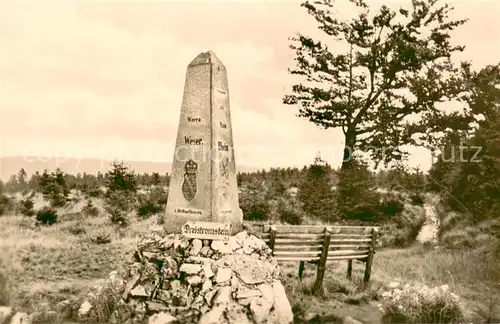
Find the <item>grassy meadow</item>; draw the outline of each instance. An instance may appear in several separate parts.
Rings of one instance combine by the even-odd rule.
[[[159,222],[156,216],[141,220],[133,216],[128,227],[120,228],[110,223],[99,199],[94,199],[94,205],[100,210],[97,216],[85,215],[78,209],[82,206],[71,202],[68,207],[59,210],[58,222],[50,226],[36,226],[33,217],[10,214],[0,217],[0,304],[11,305],[27,313],[39,312],[37,323],[69,323],[76,320],[78,308],[87,295],[103,282],[111,271],[122,272],[130,260],[139,237]],[[381,292],[391,283],[398,282],[402,284],[422,283],[430,287],[445,285],[462,298],[466,322],[483,323],[500,322],[500,277],[498,271],[499,251],[486,244],[474,249],[469,248],[450,250],[441,247],[437,248],[423,244],[415,244],[405,248],[382,246],[376,253],[372,270],[372,280],[366,287],[362,283],[364,265],[354,262],[353,281],[345,279],[347,265],[345,261],[329,263],[324,283],[324,293],[316,296],[310,293],[316,273],[316,266],[307,264],[302,283],[298,279],[298,263],[287,263],[282,265],[287,293],[298,322],[321,323],[342,323],[342,317],[350,316],[368,323],[383,323],[382,313],[378,306],[381,302]],[[396,229],[389,228],[384,230],[385,236],[391,236]],[[43,205],[43,198],[35,196],[36,205]],[[102,312],[111,312],[112,305]],[[57,316],[53,312],[55,308],[59,309]],[[58,308],[64,300],[65,307]],[[392,241],[383,237],[382,241]]]

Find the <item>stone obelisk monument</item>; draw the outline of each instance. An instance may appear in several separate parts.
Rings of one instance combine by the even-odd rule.
[[[230,223],[234,232],[240,229],[242,222],[242,213],[239,207],[230,109],[227,74],[225,67],[212,51],[198,55],[187,67],[184,92],[171,174],[166,212],[165,227],[169,232],[179,230],[186,221],[194,221]]]

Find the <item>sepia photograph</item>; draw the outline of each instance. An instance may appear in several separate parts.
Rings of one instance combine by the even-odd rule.
[[[0,324],[465,324],[500,324],[500,2],[493,0],[0,0]]]

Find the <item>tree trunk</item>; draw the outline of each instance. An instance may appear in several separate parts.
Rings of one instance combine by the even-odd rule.
[[[343,159],[341,169],[343,171],[347,169],[348,169],[351,164],[350,162],[352,161],[352,156],[354,152],[354,147],[356,143],[356,136],[354,132],[355,131],[347,131],[345,135],[345,144],[343,152]]]

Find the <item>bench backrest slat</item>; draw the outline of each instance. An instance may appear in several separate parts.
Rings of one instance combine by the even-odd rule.
[[[253,227],[257,229],[260,227],[260,231],[264,233],[269,233],[272,226],[276,228],[278,233],[309,233],[324,234],[325,228],[330,227],[332,228],[332,234],[370,234],[371,230],[379,227],[371,226],[331,226],[319,225],[315,226],[287,225],[283,225],[253,224]]]

